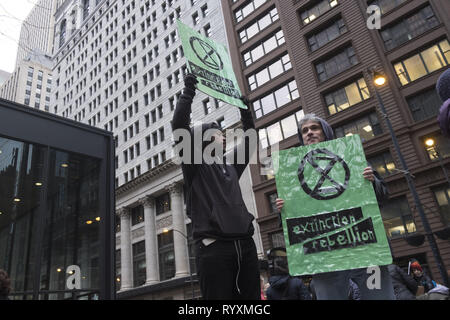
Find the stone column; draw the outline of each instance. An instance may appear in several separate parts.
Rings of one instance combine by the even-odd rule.
[[[123,207],[118,210],[118,215],[120,216],[121,226],[121,287],[121,291],[126,290],[133,288],[133,262],[131,240],[131,216],[129,208]]]
[[[158,283],[159,280],[158,255],[157,234],[156,229],[155,210],[154,199],[151,197],[147,196],[139,200],[139,203],[144,207],[145,239],[146,270],[146,285]]]
[[[172,183],[168,188],[170,193],[171,201],[171,207],[173,222],[173,229],[175,261],[176,269],[175,277],[181,277],[189,275],[189,258],[187,244],[187,237],[185,221],[185,217],[183,208],[182,195],[181,197],[182,190],[181,185],[177,183]]]

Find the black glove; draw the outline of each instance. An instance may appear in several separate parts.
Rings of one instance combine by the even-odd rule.
[[[195,91],[196,89],[196,85],[198,82],[197,78],[194,74],[190,73],[189,73],[185,76],[184,81],[186,89],[187,88]]]
[[[247,107],[247,109],[239,108],[242,117],[251,117],[250,102],[246,96],[241,96],[240,99]]]

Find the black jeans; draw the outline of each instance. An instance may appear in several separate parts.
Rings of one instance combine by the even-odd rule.
[[[196,244],[196,256],[197,270],[203,299],[210,300],[260,300],[260,277],[256,247],[252,238],[243,240],[229,241],[216,240],[213,244],[206,246],[199,240]]]

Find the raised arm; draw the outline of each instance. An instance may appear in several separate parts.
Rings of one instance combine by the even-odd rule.
[[[254,145],[251,145],[249,137],[246,135],[243,142],[236,146],[233,151],[234,155],[234,165],[238,173],[239,178],[240,177],[249,163],[251,157],[256,150],[257,142],[257,137]],[[251,110],[250,109],[250,103],[246,97],[241,97],[241,99],[247,107],[247,109],[239,109],[241,116],[241,121],[243,125],[243,129],[245,134],[249,129],[254,130],[255,126]],[[244,163],[238,163],[239,156],[238,155],[243,152],[245,152]]]

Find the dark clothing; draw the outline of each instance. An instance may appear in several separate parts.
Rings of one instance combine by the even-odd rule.
[[[190,153],[181,164],[186,189],[186,207],[187,215],[192,219],[193,237],[196,241],[196,260],[200,286],[203,298],[209,300],[237,299],[260,300],[260,279],[256,247],[252,237],[254,230],[253,224],[254,216],[248,212],[243,199],[239,183],[239,179],[249,162],[251,154],[249,143],[249,138],[245,138],[243,143],[234,148],[232,155],[233,165],[227,164],[226,159],[231,159],[215,153],[215,161],[208,165],[203,158],[203,151],[211,142],[203,140],[203,134],[209,129],[220,129],[216,123],[208,123],[189,128],[192,101],[195,94],[195,90],[186,86],[177,103],[172,122],[173,131],[180,129],[185,129],[183,139],[190,137],[190,143],[181,142],[187,150],[182,150]],[[254,127],[253,119],[250,111],[240,109],[244,131]],[[209,238],[217,240],[206,246],[201,240]],[[238,163],[238,157],[243,151],[245,155],[243,163]],[[202,141],[195,141],[197,136]],[[193,82],[192,77],[187,80]]]
[[[416,277],[413,273],[413,277],[415,281],[416,281],[418,286],[423,286],[424,288],[424,292],[426,293],[433,289],[434,287],[433,283],[430,277],[424,273],[423,273],[421,277],[417,278]]]
[[[287,275],[273,275],[269,279],[270,286],[267,291],[267,300],[312,300],[308,290],[301,279]]]
[[[201,291],[204,299],[209,300],[260,300],[260,279],[256,247],[252,238],[244,240],[228,241],[219,240],[207,246],[200,241],[196,242],[196,262]]]
[[[414,300],[416,299],[415,295],[418,287],[416,281],[409,275],[398,266],[393,264],[388,266],[389,273],[391,277],[395,295],[397,300]]]
[[[199,132],[195,132],[201,129],[201,137],[207,129],[213,128],[212,123],[192,128],[189,128],[191,107],[195,91],[185,89],[179,100],[174,113],[172,126],[174,131],[178,129],[185,129],[190,132],[191,140],[191,163],[182,163],[182,168],[186,190],[186,205],[187,215],[192,219],[194,239],[213,238],[213,239],[234,240],[250,238],[253,234],[254,230],[252,222],[254,218],[248,211],[243,200],[239,183],[239,179],[250,160],[249,139],[245,138],[245,143],[238,146],[233,150],[235,159],[237,158],[238,149],[245,150],[245,163],[238,164],[234,161],[232,165],[226,164],[225,158],[223,164],[215,163],[207,164],[200,160],[199,164],[194,164],[195,152],[200,155],[209,142],[199,145],[195,143],[194,138]],[[240,112],[244,131],[255,126],[250,112]]]
[[[360,290],[358,286],[355,282],[350,279],[349,300],[361,300]]]
[[[2,295],[1,293],[0,298],[0,300],[9,300],[8,296],[6,295]]]

